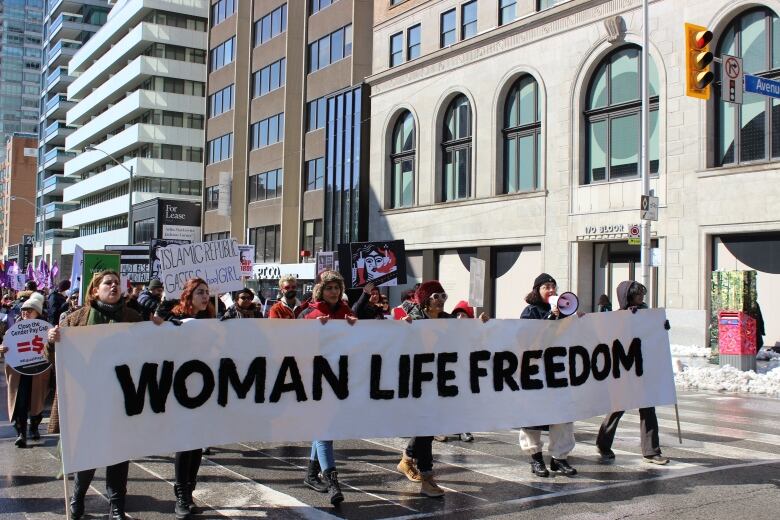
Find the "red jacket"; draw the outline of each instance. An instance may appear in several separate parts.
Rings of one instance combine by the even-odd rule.
[[[299,318],[306,319],[316,319],[322,316],[328,316],[332,319],[344,319],[348,316],[355,316],[349,305],[340,300],[334,310],[326,301],[311,302],[309,306],[304,312],[300,314]]]

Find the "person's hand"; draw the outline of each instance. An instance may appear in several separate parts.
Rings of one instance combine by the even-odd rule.
[[[664,325],[664,329],[668,331],[671,327],[670,328],[670,324],[668,320],[665,320]]]
[[[162,325],[164,322],[164,320],[160,317],[156,315],[152,315],[154,316],[151,316],[150,321],[156,325]]]
[[[375,286],[372,282],[368,282],[363,288],[363,292],[369,295],[370,295]]]
[[[327,323],[329,319],[329,316],[321,316],[317,318],[322,325],[323,323],[323,325]]]
[[[53,343],[59,342],[60,340],[60,329],[59,325],[49,329],[48,334],[48,342]]]
[[[412,317],[408,315],[404,316],[400,321],[403,321],[407,323],[411,324],[413,321]]]
[[[458,313],[457,315],[457,319],[469,318],[463,313]]]
[[[551,308],[551,313],[557,320],[560,316],[560,311],[557,306],[555,306]]]
[[[4,354],[9,350],[8,347],[4,346],[5,345],[0,345],[0,354]]]
[[[358,320],[358,318],[354,316],[346,316],[346,318],[345,318],[347,322],[350,326],[354,325]]]
[[[489,317],[485,312],[483,312],[479,315],[479,319],[482,323],[486,323],[488,322],[490,318]]]
[[[636,306],[632,306],[628,308],[630,310],[632,314],[635,314],[637,312],[638,308]]]
[[[183,322],[184,321],[174,318],[169,319],[171,320],[167,320],[171,323],[176,326],[181,326]]]

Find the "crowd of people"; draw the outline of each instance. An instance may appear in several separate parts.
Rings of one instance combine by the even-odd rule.
[[[185,319],[311,319],[325,324],[330,320],[344,320],[351,325],[361,319],[393,319],[410,323],[427,319],[478,319],[484,323],[490,319],[485,313],[479,314],[463,300],[449,308],[447,291],[438,280],[426,280],[403,294],[398,306],[391,309],[388,297],[372,284],[367,284],[351,306],[346,294],[344,278],[336,271],[323,271],[311,293],[301,294],[295,276],[283,276],[279,281],[278,301],[269,306],[248,287],[231,295],[232,305],[224,308],[219,298],[217,308],[207,282],[199,278],[189,279],[179,299],[165,299],[161,282],[153,280],[144,287],[122,288],[120,274],[114,271],[102,271],[93,277],[80,304],[78,290],[65,280],[48,295],[30,281],[23,292],[4,291],[0,312],[0,338],[11,325],[20,320],[45,319],[53,325],[48,334],[47,357],[54,364],[61,328],[68,327],[151,321],[158,325],[169,322],[179,326]],[[30,440],[37,441],[47,399],[53,388],[53,369],[37,375],[21,375],[6,365],[9,419],[17,430],[16,447],[25,448]],[[573,478],[578,472],[568,463],[568,455],[575,446],[574,423],[522,427],[519,434],[519,448],[528,455],[532,473],[539,477],[549,477],[551,473]],[[433,441],[448,441],[448,434],[437,436],[421,436],[410,438],[396,467],[407,479],[419,485],[420,494],[429,497],[442,497],[445,492],[435,481],[433,467]],[[313,440],[303,484],[327,497],[335,507],[345,499],[339,481],[333,440]],[[204,450],[198,449],[175,453],[174,514],[177,519],[189,518],[198,513],[192,499]],[[528,305],[519,313],[522,319],[556,320],[566,318],[550,300],[557,294],[557,283],[551,275],[542,272],[535,280],[525,300]],[[129,461],[106,467],[106,486],[112,520],[124,520]],[[643,461],[665,465],[669,461],[661,453],[655,408],[644,408],[639,411]],[[615,411],[604,419],[597,438],[597,448],[602,462],[609,463],[616,457],[611,448],[623,411]],[[629,279],[621,283],[617,290],[619,308],[635,312],[645,308],[646,287]],[[77,520],[85,514],[85,495],[95,473],[93,469],[76,473],[70,505],[71,518]],[[54,392],[48,431],[54,434],[59,433],[56,392]],[[549,468],[543,456],[542,431],[549,431]],[[599,313],[611,310],[609,299],[603,295],[598,306]],[[471,433],[454,434],[466,443],[475,440]],[[0,355],[8,350],[0,346]]]

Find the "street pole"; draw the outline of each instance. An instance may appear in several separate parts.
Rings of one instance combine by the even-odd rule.
[[[650,196],[649,167],[649,60],[649,25],[648,0],[642,0],[642,14],[643,18],[642,31],[641,76],[641,152],[640,157],[641,169],[642,195]],[[641,283],[650,291],[650,240],[651,224],[650,220],[643,219],[641,223],[640,239],[641,243]],[[648,300],[653,300],[648,294]]]
[[[129,169],[128,192],[128,245],[133,245],[132,211],[133,212],[132,206],[133,202],[132,198],[133,196],[133,165],[130,165]]]

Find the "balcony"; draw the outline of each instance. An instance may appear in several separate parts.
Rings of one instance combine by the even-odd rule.
[[[48,51],[48,67],[67,65],[67,63],[78,50],[81,46],[81,42],[73,40],[61,39]]]
[[[68,110],[75,106],[75,102],[67,100],[67,95],[63,93],[60,93],[48,100],[45,105],[45,118],[51,118],[64,119]]]
[[[43,157],[43,167],[47,170],[51,170],[62,171],[66,162],[78,154],[74,152],[67,152],[62,148],[55,148],[45,153]]]
[[[68,39],[73,40],[79,37],[84,31],[93,33],[97,32],[100,26],[84,23],[83,15],[70,12],[63,12],[52,20],[48,30],[47,43],[59,39]]]
[[[56,239],[68,239],[75,238],[79,236],[79,231],[76,229],[51,229],[46,231],[45,235],[45,239],[48,241]]]
[[[77,183],[79,180],[71,177],[66,177],[60,174],[55,174],[45,179],[40,185],[38,195],[39,197],[46,196],[56,196],[61,197],[65,189],[66,188]]]
[[[79,204],[76,202],[52,202],[42,206],[36,218],[36,222],[40,222],[44,220],[48,221],[51,220],[62,220],[63,215],[76,209],[78,209]]]
[[[67,67],[61,66],[56,68],[53,72],[46,77],[45,82],[44,90],[49,91],[58,86],[58,91],[65,91],[68,85],[73,82],[73,78],[68,75]]]
[[[47,127],[44,131],[44,144],[51,146],[64,146],[66,137],[72,133],[75,129],[67,127],[64,121],[58,120]]]

